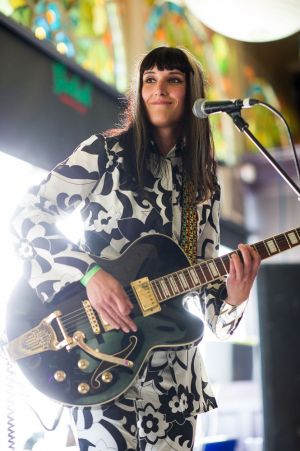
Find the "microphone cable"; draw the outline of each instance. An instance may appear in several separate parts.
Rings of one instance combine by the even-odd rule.
[[[268,109],[276,115],[285,125],[287,129],[288,134],[289,142],[292,148],[296,170],[297,175],[299,180],[300,180],[300,167],[298,158],[291,132],[288,124],[286,120],[282,114],[274,107],[267,103],[259,100],[258,105],[262,105],[264,107]]]

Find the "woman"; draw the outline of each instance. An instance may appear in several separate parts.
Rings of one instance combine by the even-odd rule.
[[[188,51],[176,48],[160,47],[149,52],[140,63],[135,84],[129,96],[129,102],[120,128],[102,134],[94,135],[80,145],[68,159],[57,166],[39,186],[32,189],[19,209],[14,219],[15,231],[20,251],[26,249],[27,264],[30,284],[44,302],[48,302],[68,283],[80,280],[86,287],[88,298],[103,320],[111,326],[124,332],[135,331],[137,326],[130,315],[133,305],[119,282],[110,274],[97,266],[90,254],[111,259],[118,257],[133,241],[145,234],[158,233],[171,237],[185,248],[192,262],[215,257],[219,246],[219,209],[220,191],[216,178],[216,167],[208,120],[198,120],[191,114],[194,100],[204,97],[204,83],[201,67]],[[171,349],[153,352],[143,372],[123,397],[108,407],[76,408],[72,409],[80,450],[188,450],[193,448],[197,414],[217,407],[210,387],[197,345],[182,349]],[[250,246],[240,245],[243,262],[236,254],[231,257],[228,280],[220,279],[206,286],[201,296],[201,306],[207,323],[219,337],[225,337],[234,331],[242,316],[248,296],[259,266],[259,257]],[[55,227],[56,218],[75,209],[80,208],[84,226],[84,236],[78,246],[67,240]],[[186,220],[190,221],[190,228],[185,227]]]

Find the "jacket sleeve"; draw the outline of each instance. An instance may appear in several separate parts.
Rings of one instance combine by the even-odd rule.
[[[226,339],[232,334],[238,325],[243,315],[247,303],[246,301],[238,306],[231,306],[224,301],[227,297],[226,278],[223,277],[213,282],[206,285],[200,293],[200,300],[202,312],[206,322],[214,334],[220,339]],[[220,216],[220,191],[218,188],[213,195],[211,201],[207,201],[207,205],[202,204],[201,209],[200,227],[198,241],[198,261],[201,261],[218,257],[220,230],[219,224]]]
[[[26,279],[42,301],[48,302],[52,300],[53,296],[69,283],[77,281],[90,269],[95,265],[95,261],[76,244],[66,238],[56,226],[57,219],[85,205],[89,196],[101,177],[99,166],[105,164],[105,151],[104,146],[99,137],[93,135],[77,147],[70,157],[56,167],[39,186],[33,186],[20,203],[12,219],[12,232],[17,253],[24,261],[24,270]]]

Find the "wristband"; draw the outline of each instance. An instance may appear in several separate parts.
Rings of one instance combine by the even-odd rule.
[[[86,272],[86,273],[80,280],[81,283],[86,287],[91,278],[101,269],[99,265],[96,265]]]

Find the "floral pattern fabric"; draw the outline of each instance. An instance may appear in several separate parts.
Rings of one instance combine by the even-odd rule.
[[[146,234],[158,233],[170,236],[179,244],[181,227],[183,144],[179,142],[165,157],[161,157],[161,170],[156,165],[158,152],[153,142],[149,143],[149,162],[146,173],[145,196],[136,189],[136,180],[130,168],[130,149],[123,145],[120,137],[107,138],[101,134],[92,136],[78,146],[68,159],[58,165],[39,186],[33,187],[20,204],[13,219],[13,229],[17,250],[24,260],[26,273],[30,284],[43,302],[49,302],[65,285],[80,280],[85,273],[95,265],[92,254],[104,258],[115,259],[136,239]],[[143,401],[139,411],[158,419],[162,416],[168,425],[172,421],[180,425],[189,417],[217,406],[208,382],[198,346],[177,351],[173,350],[153,353],[143,374],[128,392],[127,397],[138,404]],[[243,314],[245,303],[235,308],[225,303],[226,285],[224,280],[219,280],[207,286],[199,298],[204,319],[215,334],[222,339],[233,333]],[[219,217],[220,193],[218,189],[211,198],[197,205],[197,231],[198,235],[197,250],[197,260],[217,257],[219,243]],[[58,218],[75,210],[80,209],[83,225],[83,234],[79,243],[74,243],[61,234],[55,223]],[[141,420],[140,431],[145,433],[150,422]],[[148,431],[148,440],[154,440],[154,436]]]

